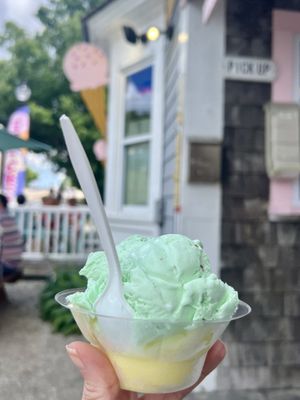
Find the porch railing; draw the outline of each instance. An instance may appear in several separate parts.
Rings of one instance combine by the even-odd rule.
[[[99,240],[87,206],[42,206],[22,206],[11,210],[17,220],[18,227],[24,238],[25,248],[23,258],[32,260],[49,258],[59,260],[75,260],[84,259],[90,252],[99,250],[100,246]]]

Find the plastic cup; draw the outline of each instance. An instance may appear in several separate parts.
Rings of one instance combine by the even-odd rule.
[[[122,389],[143,393],[166,393],[178,391],[191,386],[197,381],[201,373],[205,360],[208,351],[218,339],[231,321],[245,316],[251,312],[250,306],[239,300],[238,308],[230,320],[216,321],[199,320],[191,322],[119,318],[99,315],[73,305],[68,300],[68,296],[83,289],[71,289],[58,293],[55,297],[57,302],[71,311],[77,324],[83,335],[90,343],[105,352],[116,372]]]

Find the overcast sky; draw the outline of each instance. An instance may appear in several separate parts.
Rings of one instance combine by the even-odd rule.
[[[33,33],[42,28],[39,22],[35,15],[39,7],[47,2],[47,0],[0,0],[0,32],[2,32],[4,25],[6,21],[13,21],[30,33]],[[0,47],[0,59],[7,58],[7,54],[4,49]]]
[[[4,22],[8,20],[11,20],[17,23],[28,31],[33,32],[39,29],[40,27],[37,20],[34,15],[41,4],[45,3],[46,0],[0,0],[0,29],[2,30]]]

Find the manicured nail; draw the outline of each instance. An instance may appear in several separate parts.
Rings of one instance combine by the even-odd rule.
[[[66,345],[66,349],[69,356],[72,361],[79,369],[83,369],[84,367],[84,365],[80,358],[78,353],[77,350],[72,347],[70,346],[72,345]]]

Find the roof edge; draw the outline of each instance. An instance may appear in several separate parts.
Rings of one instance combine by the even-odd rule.
[[[89,19],[99,12],[106,8],[108,6],[112,3],[116,1],[117,0],[106,0],[105,2],[98,6],[93,9],[81,19],[82,31],[84,40],[88,42],[90,41],[89,33],[87,24]]]

